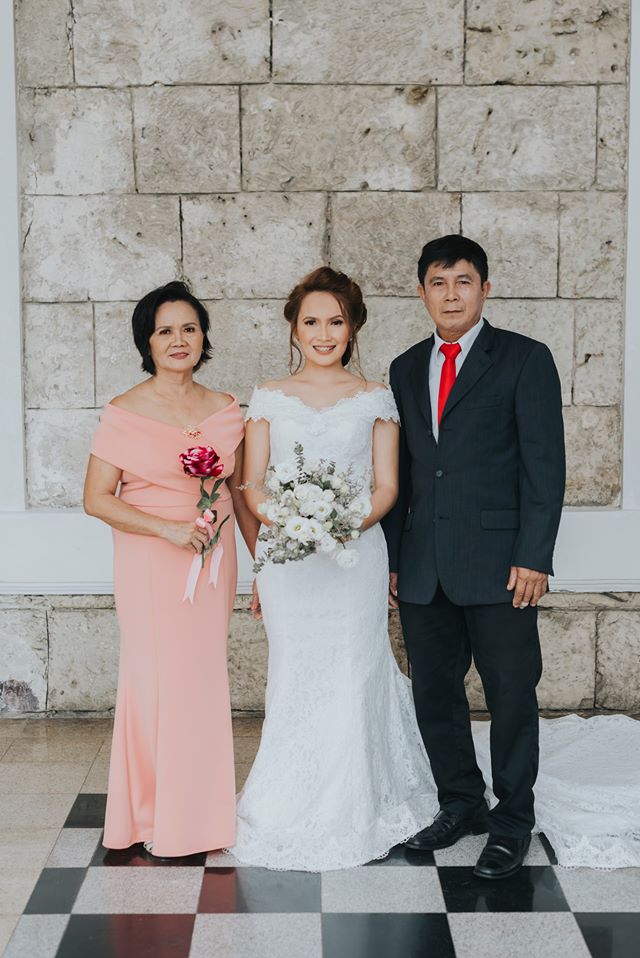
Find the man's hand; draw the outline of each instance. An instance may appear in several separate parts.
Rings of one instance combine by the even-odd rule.
[[[398,573],[389,573],[389,587],[388,604],[390,608],[396,609],[399,607],[397,598],[398,584]]]
[[[513,608],[525,608],[529,606],[535,607],[548,589],[548,574],[521,567],[511,567],[510,575],[507,587],[509,591],[514,590]]]

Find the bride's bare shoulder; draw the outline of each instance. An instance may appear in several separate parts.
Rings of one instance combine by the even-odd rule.
[[[375,381],[368,381],[366,385],[366,391],[369,392],[380,390],[388,391],[388,387],[383,383]]]
[[[261,384],[258,388],[262,390],[273,390],[271,391],[281,390],[285,391],[287,384],[291,382],[291,377],[286,377],[285,379],[279,380],[270,380],[265,382]]]

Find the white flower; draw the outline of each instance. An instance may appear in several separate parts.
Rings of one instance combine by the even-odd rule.
[[[319,546],[322,553],[329,554],[335,550],[337,544],[331,535],[324,534],[319,542]]]
[[[321,501],[314,503],[313,515],[318,519],[324,521],[330,516],[334,508],[326,502]]]
[[[322,524],[325,531],[329,532],[332,531],[333,527],[333,522],[330,518]]]
[[[279,492],[281,484],[279,479],[275,475],[271,475],[267,481],[266,485],[268,489],[274,492]]]
[[[266,504],[266,509],[261,513],[266,515],[269,520],[273,521],[278,511],[278,507],[276,503],[271,501]]]
[[[268,505],[266,512],[266,516],[270,521],[280,525],[284,523],[289,516],[288,510],[273,502]]]
[[[355,518],[364,519],[370,514],[372,507],[370,498],[365,496],[359,496],[354,499],[349,508],[349,514]]]
[[[310,532],[308,519],[294,516],[289,519],[285,526],[285,533],[291,538],[303,543],[308,542],[311,537]]]
[[[333,489],[336,490],[340,488],[342,484],[341,478],[337,475],[333,474],[328,477],[328,480]]]
[[[339,552],[336,558],[337,564],[342,568],[346,569],[354,567],[359,561],[359,555],[355,550],[345,548]]]
[[[289,461],[285,461],[275,465],[274,470],[275,477],[279,480],[280,483],[287,483],[292,481],[296,478],[297,470],[295,463]]]
[[[318,499],[322,490],[319,486],[313,483],[300,483],[295,485],[294,490],[293,490],[296,497],[299,501],[303,501],[308,498]]]
[[[321,524],[313,518],[309,520],[308,527],[310,538],[316,541],[320,540],[324,535],[324,531]]]
[[[334,501],[336,497],[335,492],[331,489],[323,489],[320,494],[318,498],[322,501],[329,503]]]
[[[353,530],[351,533],[351,539],[355,540],[359,538],[361,533],[357,530]]]

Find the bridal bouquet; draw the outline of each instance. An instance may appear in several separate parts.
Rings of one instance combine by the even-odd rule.
[[[294,448],[295,461],[285,461],[269,468],[266,484],[269,499],[257,508],[272,524],[258,536],[260,541],[268,543],[268,547],[254,565],[254,573],[258,573],[267,562],[278,564],[303,559],[307,556],[319,552],[330,556],[343,568],[350,568],[356,565],[359,559],[358,551],[347,548],[347,543],[359,538],[361,523],[371,511],[370,497],[363,493],[361,482],[356,480],[350,469],[342,473],[337,472],[333,461],[305,462],[303,445],[297,443]]]

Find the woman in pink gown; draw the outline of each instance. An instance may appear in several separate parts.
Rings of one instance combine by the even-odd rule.
[[[114,590],[121,635],[121,654],[106,813],[104,843],[107,848],[125,848],[140,841],[156,856],[173,857],[232,845],[235,838],[235,779],[227,665],[227,634],[236,588],[234,512],[249,547],[253,552],[257,527],[238,492],[242,463],[243,418],[235,397],[206,389],[193,381],[192,372],[210,356],[207,312],[182,283],[171,283],[147,295],[137,306],[133,318],[134,336],[150,378],[106,405],[93,441],[85,489],[85,510],[112,525],[114,532]],[[200,480],[185,475],[178,455],[194,445],[212,445],[224,466],[217,509],[218,525],[229,515],[220,535],[223,551],[216,586],[209,582],[211,552],[207,553],[192,600],[184,599],[186,580],[195,555],[201,551],[208,535],[196,525]]]

